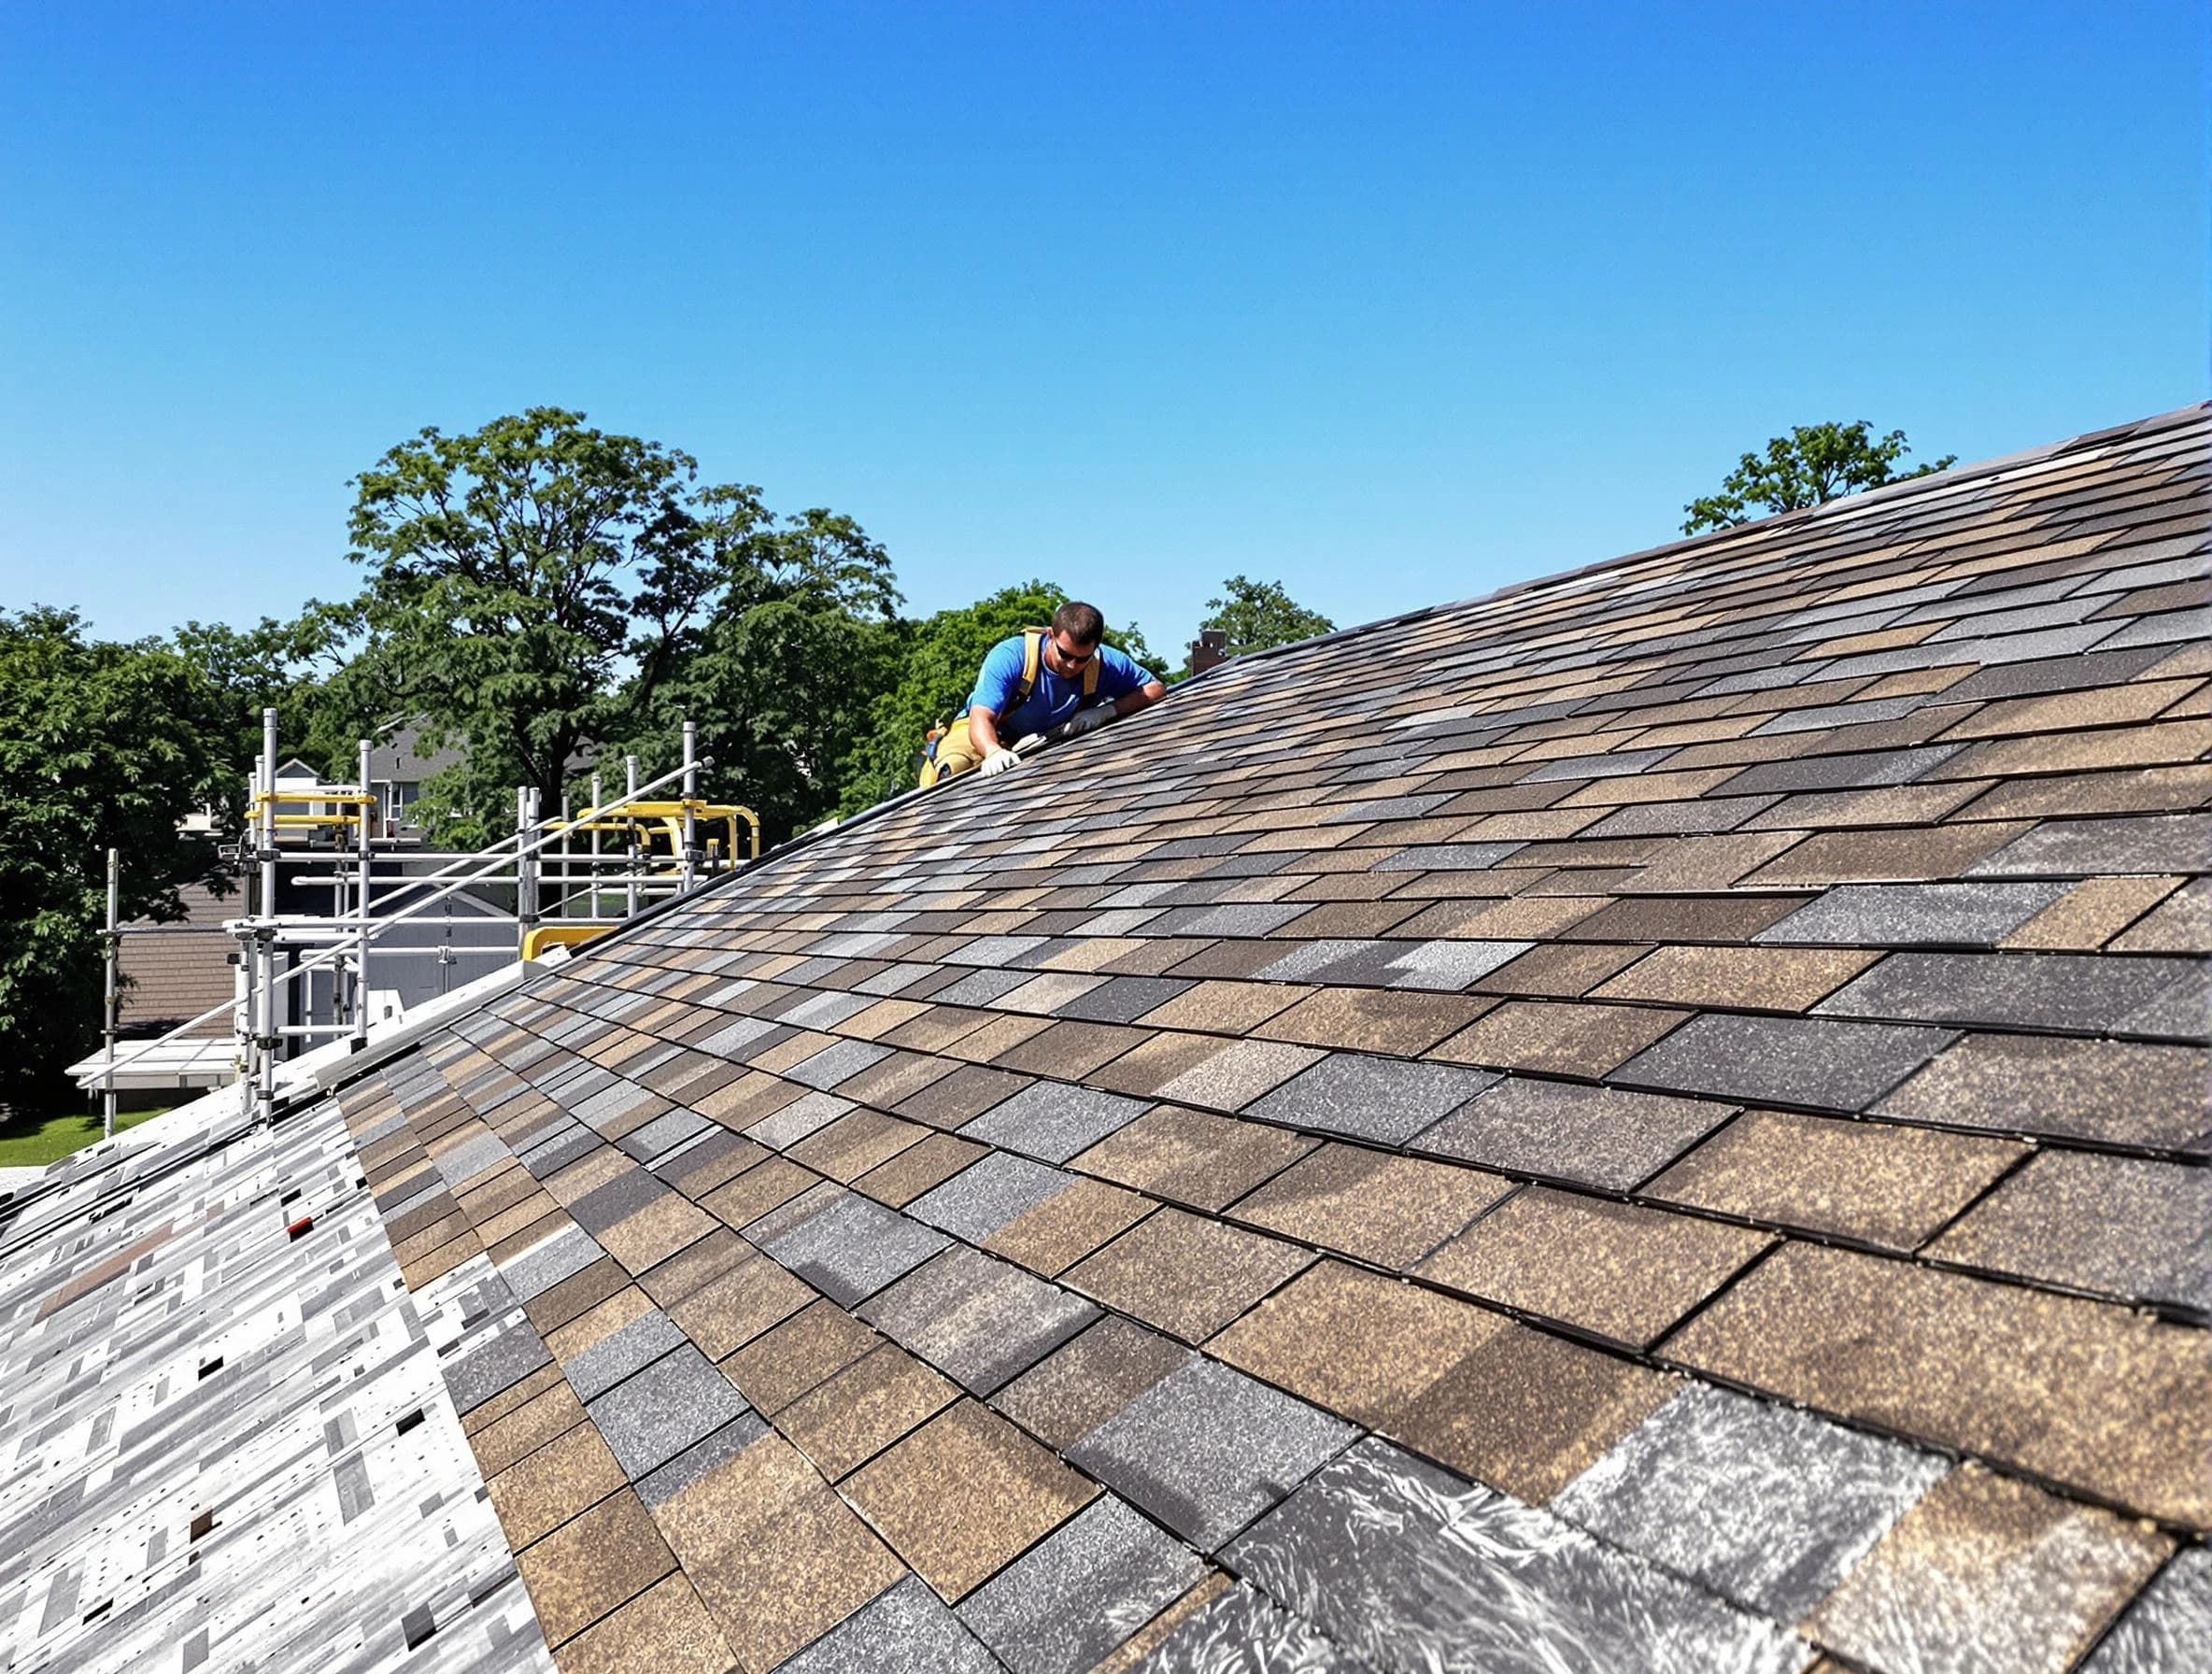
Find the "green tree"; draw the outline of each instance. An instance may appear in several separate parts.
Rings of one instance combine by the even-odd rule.
[[[764,534],[744,572],[736,579],[685,656],[649,695],[639,691],[631,700],[640,725],[622,745],[641,755],[641,770],[648,778],[680,762],[680,726],[687,716],[697,723],[701,751],[716,762],[708,780],[760,816],[765,842],[773,844],[835,812],[839,803],[841,758],[868,724],[873,703],[896,678],[900,639],[894,614],[900,600],[886,556],[851,520],[812,510]]]
[[[650,745],[674,720],[666,688],[683,682],[695,702],[716,684],[692,666],[701,654],[757,643],[738,624],[758,608],[799,598],[886,617],[896,601],[887,559],[852,520],[821,509],[779,519],[751,486],[702,484],[696,460],[678,449],[588,427],[581,413],[539,406],[455,437],[431,427],[392,449],[356,480],[349,555],[370,571],[359,607],[366,639],[348,674],[351,705],[418,717],[428,745],[465,743],[468,762],[425,787],[425,812],[449,840],[480,842],[506,828],[515,785],[536,787],[548,808],[594,748]],[[789,694],[796,707],[828,697],[844,671],[810,662],[793,672],[815,684]],[[713,781],[736,801],[756,802],[741,761]],[[666,740],[639,753],[665,761],[674,753]]]
[[[170,646],[209,680],[223,712],[223,724],[208,741],[214,779],[204,798],[227,830],[236,831],[246,816],[262,749],[263,707],[276,707],[284,752],[306,758],[333,778],[350,779],[354,773],[356,738],[365,735],[343,703],[344,641],[353,613],[310,601],[299,617],[288,622],[266,617],[248,630],[191,620],[171,635]]]
[[[1044,625],[1070,595],[1054,583],[1033,580],[1006,588],[971,605],[939,612],[920,621],[899,623],[893,648],[894,676],[868,709],[866,724],[842,759],[839,812],[848,815],[916,785],[916,757],[929,730],[964,706],[985,656],[998,642],[1028,627]],[[1104,639],[1146,668],[1157,667],[1137,624],[1119,630],[1110,624]]]
[[[1224,582],[1224,596],[1208,601],[1209,613],[1200,622],[1201,631],[1212,630],[1226,632],[1229,655],[1237,656],[1294,643],[1335,631],[1334,621],[1293,601],[1280,582],[1256,582],[1240,574]]]
[[[18,614],[0,613],[0,1075],[18,1095],[51,1096],[64,1066],[92,1048],[99,1033],[106,847],[121,851],[121,905],[124,917],[181,917],[178,885],[209,877],[215,859],[211,845],[180,835],[179,820],[198,806],[218,772],[227,716],[214,686],[185,657],[152,641],[128,645],[90,640],[75,613],[36,606]]]
[[[1745,452],[1718,492],[1686,504],[1683,533],[1738,526],[1759,516],[1804,509],[1840,496],[1942,471],[1957,461],[1953,454],[1903,472],[1895,468],[1911,447],[1901,429],[1875,438],[1866,420],[1848,424],[1827,423],[1795,427],[1789,435],[1770,438],[1765,456]]]

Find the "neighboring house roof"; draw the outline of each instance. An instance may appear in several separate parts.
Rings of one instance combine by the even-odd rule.
[[[123,1029],[135,1034],[159,1033],[233,999],[235,974],[229,959],[238,943],[220,927],[244,911],[238,893],[218,898],[206,886],[191,885],[178,890],[187,911],[184,919],[159,925],[146,920],[129,927],[121,941],[118,968],[130,981],[122,990],[119,1013]],[[195,1028],[191,1035],[229,1038],[232,1027],[227,1016],[218,1016]]]
[[[397,728],[385,739],[373,743],[370,757],[370,773],[372,780],[418,783],[466,759],[466,750],[451,744],[433,751],[425,749],[420,743],[420,727],[413,722]]]
[[[2212,892],[2205,409],[2196,409],[1226,665],[1150,711],[1000,777],[905,798],[641,921],[339,1092],[408,1289],[465,1297],[445,1377],[556,1663],[566,1668],[1253,1671],[2166,1669],[2212,1642],[2212,1122],[2205,1099]]]

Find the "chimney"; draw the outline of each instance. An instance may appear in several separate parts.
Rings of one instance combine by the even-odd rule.
[[[1217,630],[1201,630],[1197,641],[1190,645],[1190,668],[1194,676],[1230,660],[1226,631]]]

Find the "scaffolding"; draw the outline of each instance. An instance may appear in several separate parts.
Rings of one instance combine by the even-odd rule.
[[[699,795],[699,774],[713,763],[698,755],[695,725],[683,722],[681,763],[643,784],[635,756],[626,758],[626,788],[610,802],[595,774],[588,807],[547,817],[535,788],[517,789],[513,833],[475,852],[434,852],[377,832],[368,740],[360,741],[357,784],[279,782],[276,713],[264,709],[262,746],[244,834],[230,857],[249,881],[246,913],[222,926],[238,942],[233,998],[118,1056],[117,956],[128,929],[115,923],[114,856],[111,852],[106,997],[101,1076],[106,1132],[114,1133],[118,1071],[229,1012],[235,1069],[259,1121],[273,1116],[278,1063],[308,1042],[343,1038],[365,1047],[372,1020],[372,983],[380,938],[464,894],[486,925],[522,960],[586,943],[660,901],[688,893],[760,853],[760,822],[749,808],[708,802]],[[295,893],[331,889],[327,915],[278,911],[288,868]],[[326,979],[329,1021],[315,1021],[317,975]],[[401,863],[435,868],[425,875],[402,872]]]

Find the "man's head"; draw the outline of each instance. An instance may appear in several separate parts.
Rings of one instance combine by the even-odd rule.
[[[1080,602],[1071,602],[1060,606],[1052,618],[1047,642],[1047,662],[1056,673],[1068,677],[1081,673],[1096,654],[1105,630],[1102,615],[1094,605]]]

